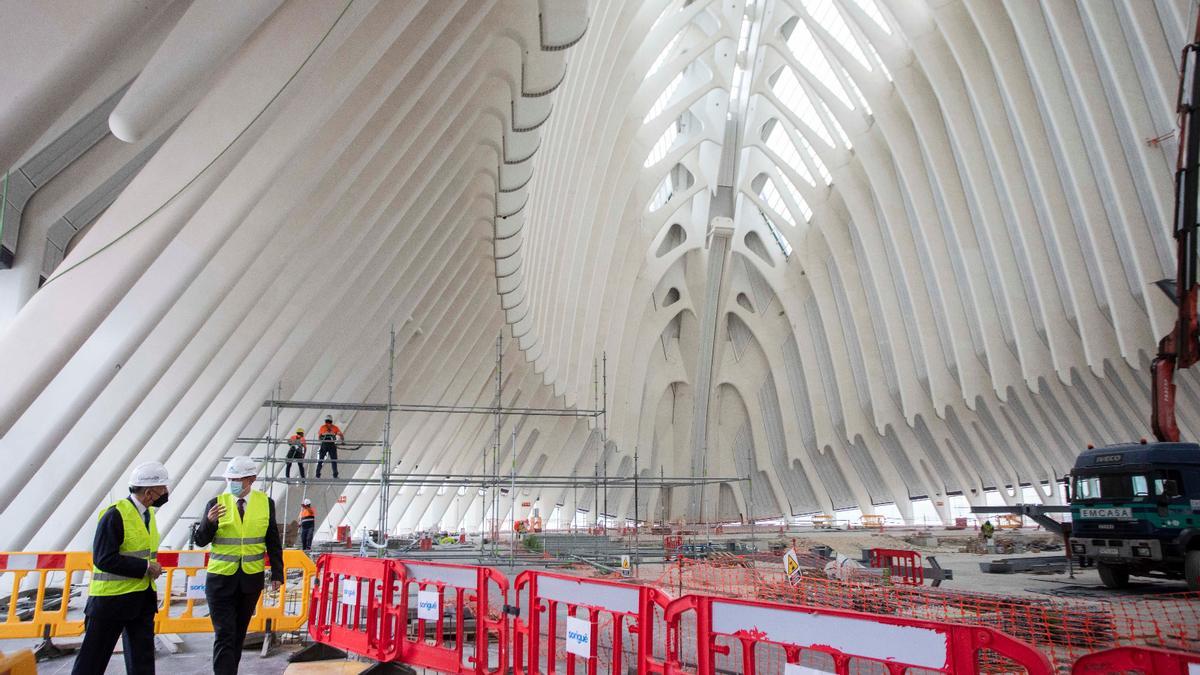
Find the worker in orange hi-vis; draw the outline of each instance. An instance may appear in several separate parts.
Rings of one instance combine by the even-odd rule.
[[[297,428],[295,434],[289,437],[288,441],[289,447],[287,455],[287,460],[302,460],[305,456],[307,447],[304,428]],[[306,474],[303,461],[296,461],[301,478],[305,478]],[[285,476],[290,478],[290,472],[293,461],[287,461],[285,465]]]
[[[333,424],[332,416],[326,416],[324,424],[318,429],[318,437],[321,442],[316,473],[317,478],[321,477],[323,462],[329,456],[334,479],[339,478],[337,463],[337,443],[344,442],[344,438],[339,427]]]
[[[307,552],[311,550],[315,528],[316,515],[316,511],[309,498],[302,499],[302,506],[300,511],[299,520],[302,549]]]

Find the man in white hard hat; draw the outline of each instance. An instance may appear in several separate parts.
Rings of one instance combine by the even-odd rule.
[[[307,552],[311,550],[313,538],[315,530],[316,512],[310,499],[303,498],[299,518],[301,541],[302,549]]]
[[[282,544],[276,516],[275,504],[265,493],[251,489],[258,475],[258,464],[249,457],[239,456],[230,461],[224,473],[227,483],[227,490],[208,502],[194,539],[199,547],[212,543],[207,570],[206,596],[214,629],[213,670],[217,675],[231,675],[237,673],[248,625],[264,586],[265,562],[270,561],[271,590],[278,590],[283,580]]]
[[[119,638],[124,640],[125,673],[141,675],[154,674],[154,617],[157,610],[157,593],[154,582],[163,572],[155,556],[160,543],[155,511],[167,502],[169,477],[166,468],[160,462],[149,462],[137,466],[130,475],[128,496],[100,510],[93,545],[93,567],[85,613],[85,635],[72,669],[74,675],[97,675],[104,673]]]

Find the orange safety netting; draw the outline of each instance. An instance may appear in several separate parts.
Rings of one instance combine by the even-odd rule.
[[[670,563],[662,575],[650,583],[677,597],[689,592],[797,604],[990,627],[1040,647],[1057,665],[1069,664],[1081,655],[1116,646],[1146,646],[1188,650],[1200,650],[1200,593],[1188,592],[1131,598],[1079,599],[1070,600],[994,594],[927,587],[896,586],[867,575],[850,581],[831,580],[818,572],[806,572],[790,583],[778,563],[747,558],[715,562],[684,559]]]

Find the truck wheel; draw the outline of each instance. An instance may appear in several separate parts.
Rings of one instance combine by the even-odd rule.
[[[1200,550],[1191,550],[1186,553],[1185,564],[1185,577],[1190,591],[1200,591]]]
[[[1115,567],[1107,563],[1101,562],[1097,562],[1097,570],[1104,586],[1111,589],[1118,589],[1127,587],[1129,583],[1129,572],[1123,568]]]

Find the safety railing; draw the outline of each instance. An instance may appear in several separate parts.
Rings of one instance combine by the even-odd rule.
[[[971,674],[985,672],[1014,672],[1008,668],[1020,668],[1030,675],[1050,675],[1053,671],[1049,660],[1032,646],[987,628],[866,614],[857,612],[693,595],[672,600],[665,612],[668,642],[666,672],[711,675],[721,672],[787,672],[792,665],[843,675],[868,669],[897,675],[913,669],[950,674]]]
[[[1190,653],[1143,647],[1119,647],[1083,656],[1074,663],[1071,671],[1072,675],[1095,675],[1117,673],[1143,673],[1147,675],[1195,675],[1200,672],[1200,653]]]
[[[627,667],[641,673],[663,673],[663,661],[655,657],[656,616],[665,610],[668,597],[657,589],[611,581],[584,578],[546,572],[526,571],[517,576],[514,586],[519,612],[513,631],[513,670],[517,675],[564,672],[573,675],[581,665],[589,675],[600,673],[625,673]]]
[[[869,567],[889,570],[891,582],[908,585],[921,586],[924,582],[924,570],[922,557],[920,553],[906,550],[874,548],[870,550]]]
[[[0,639],[79,636],[85,631],[82,613],[72,611],[72,599],[78,599],[73,608],[82,609],[91,577],[92,557],[90,552],[36,552],[0,553],[0,589],[8,588],[8,600],[0,622]],[[204,586],[207,551],[159,551],[156,558],[163,568],[163,575],[155,582],[160,594],[160,604],[155,619],[155,631],[166,633],[208,632],[212,630],[210,618],[200,608],[205,607]],[[310,559],[300,550],[284,550],[285,584],[279,593],[263,593],[248,629],[252,631],[291,631],[301,629],[308,620],[309,589],[316,569]]]
[[[325,555],[318,561],[319,583],[314,591],[312,635],[317,641],[380,661],[392,661],[434,672],[503,675],[510,669],[519,675],[566,672],[714,675],[719,672],[931,673],[960,674],[1024,672],[1028,674],[1137,672],[1191,675],[1200,664],[1200,655],[1156,649],[1113,649],[1075,659],[1055,659],[1060,668],[1055,672],[1041,642],[1036,645],[991,626],[968,625],[958,620],[872,614],[851,610],[695,593],[670,600],[665,591],[651,586],[532,570],[517,575],[510,595],[506,578],[493,568],[414,561],[384,560]],[[1182,626],[1177,638],[1191,635],[1192,626]],[[1164,642],[1169,636],[1163,632],[1154,638]]]
[[[27,552],[23,553],[0,553],[0,580],[8,578],[8,603],[0,628],[0,639],[21,638],[46,638],[81,635],[84,629],[83,616],[68,619],[68,607],[71,597],[86,591],[92,566],[91,554],[87,552]]]
[[[395,627],[399,624],[394,614],[404,609],[394,562],[385,559],[359,558],[324,554],[318,559],[316,583],[313,587],[309,616],[309,634],[317,642],[354,652],[380,662],[392,661],[400,650]]]
[[[208,632],[212,630],[211,621],[207,614],[204,589],[207,579],[208,552],[203,550],[186,551],[160,551],[156,558],[164,569],[159,588],[170,589],[170,601],[162,602],[155,618],[155,631],[163,633],[183,633]],[[265,591],[260,597],[248,628],[252,632],[289,631],[301,630],[308,621],[310,592],[317,571],[310,558],[300,550],[286,549],[283,551],[284,581],[279,592]],[[269,558],[266,569],[270,570]]]
[[[504,605],[509,589],[508,579],[492,568],[432,562],[402,560],[395,562],[401,582],[400,607],[396,617],[401,623],[395,632],[399,637],[398,660],[409,665],[449,673],[501,674],[507,670],[510,623]]]

